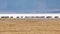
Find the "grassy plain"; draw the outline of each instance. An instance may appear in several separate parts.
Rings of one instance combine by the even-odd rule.
[[[0,19],[0,34],[60,34],[60,19]]]

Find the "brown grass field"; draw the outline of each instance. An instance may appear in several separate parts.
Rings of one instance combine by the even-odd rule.
[[[0,19],[0,34],[60,34],[60,19]]]

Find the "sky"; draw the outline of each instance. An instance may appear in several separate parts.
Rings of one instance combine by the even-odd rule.
[[[9,13],[7,14],[12,13],[18,13],[16,14],[25,13],[60,13],[60,0],[0,0],[0,13]]]

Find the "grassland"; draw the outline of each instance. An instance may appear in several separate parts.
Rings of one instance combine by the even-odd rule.
[[[0,34],[60,34],[60,19],[0,19]]]

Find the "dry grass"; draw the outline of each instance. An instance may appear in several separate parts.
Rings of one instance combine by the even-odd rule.
[[[60,19],[0,19],[0,34],[60,34]]]

